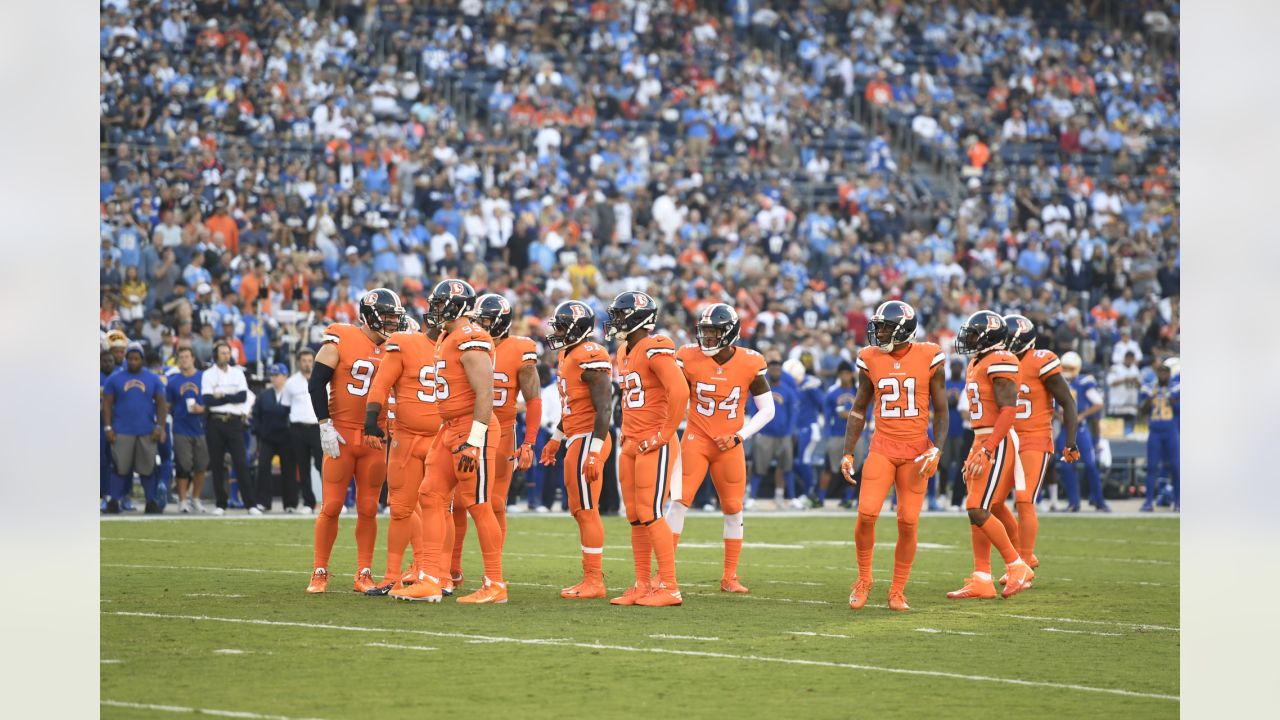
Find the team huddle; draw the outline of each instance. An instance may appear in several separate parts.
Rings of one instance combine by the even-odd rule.
[[[514,472],[531,467],[542,410],[538,377],[538,345],[530,338],[509,335],[514,309],[501,294],[481,295],[463,280],[448,279],[433,287],[420,329],[390,289],[371,289],[359,302],[360,325],[336,324],[327,329],[308,385],[324,448],[322,504],[316,520],[311,594],[327,591],[330,558],[348,485],[355,477],[357,560],[354,591],[432,603],[456,594],[460,603],[506,603],[509,595],[503,572],[506,496]],[[679,348],[656,330],[660,307],[647,293],[619,294],[608,307],[604,330],[619,345],[614,358],[594,336],[597,316],[589,305],[570,299],[554,309],[546,344],[556,352],[561,421],[536,462],[553,466],[562,451],[567,507],[578,525],[583,579],[559,592],[563,599],[598,599],[607,596],[601,566],[605,537],[598,508],[605,462],[614,454],[610,433],[614,384],[620,392],[622,420],[617,449],[617,473],[631,534],[635,580],[612,605],[680,606],[676,552],[688,507],[709,473],[724,513],[722,592],[748,593],[738,576],[747,478],[744,443],[769,423],[776,411],[763,356],[737,344],[741,322],[732,306],[708,305],[696,324],[696,343]],[[1065,463],[1078,460],[1076,405],[1056,354],[1035,348],[1036,328],[1026,317],[978,311],[963,324],[955,351],[969,357],[965,389],[975,439],[963,468],[975,566],[961,589],[946,594],[952,599],[996,597],[990,557],[993,545],[1004,561],[1003,597],[1031,588],[1035,572],[1036,500],[1054,453],[1052,430],[1055,401],[1062,414]],[[888,603],[891,610],[909,610],[904,592],[917,548],[917,525],[929,478],[936,472],[949,429],[942,348],[916,340],[917,314],[906,302],[888,301],[875,310],[868,329],[873,344],[858,353],[858,391],[849,414],[841,470],[850,483],[861,482],[855,538],[858,573],[849,597],[850,608],[861,609],[870,599],[876,518],[891,489],[896,490],[898,537]],[[475,591],[462,596],[461,550],[469,519],[475,528],[485,569]],[[390,510],[385,573],[379,581],[372,573],[378,497],[385,479]],[[870,406],[874,427],[869,452],[859,470],[853,451],[867,424]],[[525,431],[517,444],[518,395],[524,401]],[[1013,491],[1016,516],[1005,503]],[[748,394],[756,411],[746,418]]]

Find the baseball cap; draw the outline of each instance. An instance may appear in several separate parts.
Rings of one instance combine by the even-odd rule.
[[[270,368],[269,375],[283,375],[287,376],[289,374],[288,369],[284,363],[275,363]]]
[[[142,345],[138,342],[130,342],[127,347],[126,352],[126,356],[131,353],[136,352],[141,356],[146,356]]]
[[[120,347],[129,345],[129,341],[127,335],[122,331],[118,329],[114,329],[107,333],[106,339],[109,347]]]

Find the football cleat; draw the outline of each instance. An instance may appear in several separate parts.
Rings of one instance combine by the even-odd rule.
[[[891,590],[889,594],[888,603],[889,609],[893,611],[906,611],[911,609],[902,590]]]
[[[306,589],[306,592],[315,594],[319,593],[323,593],[327,591],[328,575],[326,569],[322,568],[316,568],[313,572],[309,584]]]
[[[457,598],[456,602],[467,604],[503,604],[508,601],[507,586],[505,582],[495,582],[486,577],[480,589],[468,595]]]
[[[637,605],[637,601],[649,593],[650,589],[647,583],[638,582],[630,587],[620,596],[610,600],[611,605],[628,606]]]
[[[1003,598],[1008,598],[1024,590],[1031,588],[1034,571],[1026,562],[1019,560],[1007,568],[1008,579],[1007,584],[1001,594]]]
[[[635,605],[650,607],[659,607],[678,606],[682,604],[682,595],[678,589],[669,589],[663,582],[658,589],[636,600]]]
[[[365,568],[356,573],[354,580],[353,591],[361,593],[365,593],[369,590],[375,588],[376,584],[372,577],[371,569]]]
[[[960,589],[948,592],[946,596],[950,599],[993,599],[997,596],[993,584],[989,576],[981,579],[976,573],[966,578],[964,586]]]
[[[849,600],[849,608],[856,610],[861,609],[867,603],[873,584],[873,580],[860,578],[852,585]]]
[[[749,589],[741,584],[737,576],[721,578],[720,587],[721,592],[739,593],[744,594],[749,593]]]
[[[603,580],[598,577],[590,577],[583,580],[583,581],[571,587],[562,590],[560,596],[567,599],[597,599],[606,597],[606,589]]]
[[[367,596],[376,597],[386,596],[398,583],[398,580],[384,580],[383,584],[374,586],[363,593]]]
[[[1037,557],[1032,553],[1028,562],[1028,564],[1033,570],[1039,568],[1039,562]]]
[[[441,602],[442,592],[438,583],[432,577],[420,573],[416,580],[410,584],[406,584],[393,590],[388,594],[395,599],[409,601]]]

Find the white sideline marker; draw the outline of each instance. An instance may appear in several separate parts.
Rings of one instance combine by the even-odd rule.
[[[668,639],[689,640],[715,642],[721,641],[719,637],[696,636],[672,634],[650,634],[649,637],[655,639]]]
[[[1121,637],[1122,633],[1115,633],[1092,631],[1061,629],[1058,628],[1049,627],[1041,629],[1044,631],[1049,632],[1076,634],[1080,634],[1096,636],[1117,637]]]
[[[822,637],[844,639],[853,639],[853,636],[838,634],[821,633],[809,631],[786,631],[786,634],[802,636]]]
[[[237,599],[248,597],[247,595],[241,594],[204,593],[187,593],[185,597],[211,597]]]
[[[99,664],[122,664],[123,661],[116,659],[101,659]]]
[[[365,647],[374,647],[394,649],[422,651],[433,651],[438,649],[434,647],[394,644],[377,642],[365,643]]]
[[[977,636],[981,634],[979,633],[967,631],[949,630],[923,627],[921,628],[916,628],[914,631],[931,634],[944,634],[970,636]]]
[[[823,667],[916,676],[932,677],[1001,684],[1087,692],[1179,702],[1180,696],[1127,690],[1118,688],[1104,688],[1075,684],[967,674],[942,671],[890,667],[842,662],[653,647],[641,647],[544,639],[529,639],[401,628],[382,628],[246,618],[230,618],[199,615],[183,615],[147,612],[112,611],[102,613],[107,615],[161,619],[201,621],[353,632],[456,638],[467,640],[474,639],[528,645],[553,645],[593,650],[611,650],[625,652],[679,655],[717,659]],[[252,715],[235,717],[270,717]]]
[[[128,702],[104,699],[99,702],[102,706],[184,714],[198,714],[221,717],[240,718],[251,720],[322,720],[318,718],[296,718],[288,716],[258,713],[245,711],[237,711],[169,705]]]
[[[229,655],[240,655],[247,654],[248,651],[240,649],[224,648],[222,649],[216,649],[212,651],[214,654]]]

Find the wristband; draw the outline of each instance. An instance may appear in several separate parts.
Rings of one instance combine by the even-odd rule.
[[[565,436],[561,428],[556,428],[552,435],[551,440],[555,442],[562,442]]]
[[[602,451],[603,447],[603,440],[600,438],[592,438],[589,445],[589,453],[598,453]]]
[[[487,424],[483,423],[479,421],[473,420],[467,443],[476,447],[485,447],[485,437],[487,433]]]
[[[851,409],[849,414],[856,418],[865,420],[865,415]]]

